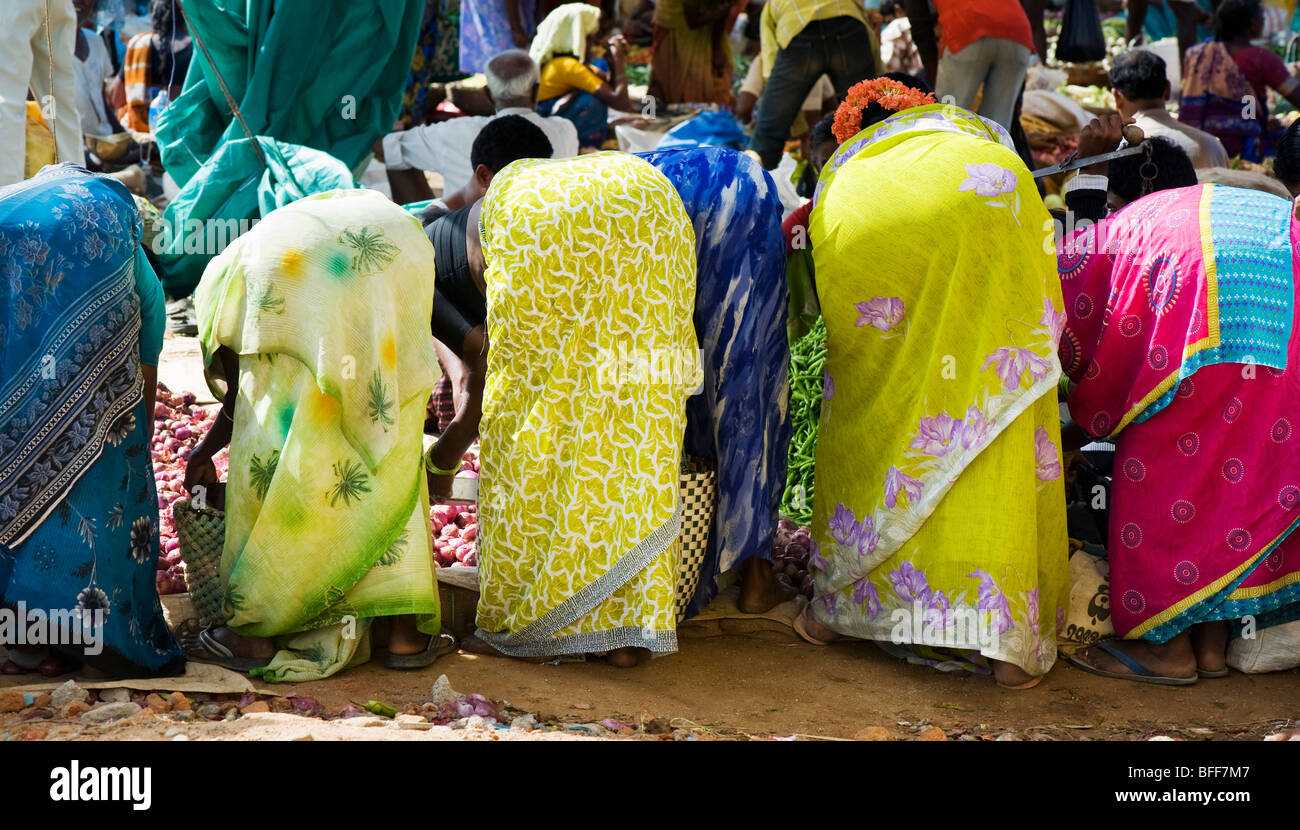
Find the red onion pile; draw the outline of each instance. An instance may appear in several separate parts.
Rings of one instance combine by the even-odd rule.
[[[187,461],[194,449],[216,419],[216,409],[209,410],[195,406],[195,394],[188,392],[173,392],[163,384],[158,383],[154,411],[155,425],[152,446],[153,471],[158,493],[158,505],[160,520],[160,556],[156,566],[156,583],[160,594],[182,593],[187,590],[184,567],[170,507],[176,501],[189,498],[183,485]],[[227,452],[223,450],[213,459],[219,476],[224,480],[228,464]]]
[[[430,518],[435,564],[440,567],[477,566],[477,550],[476,539],[478,527],[477,504],[462,505],[436,504],[430,507]],[[458,475],[477,478],[479,466],[476,454],[471,451],[464,454]]]
[[[780,518],[775,536],[772,561],[777,580],[801,593],[809,599],[813,599],[813,578],[808,569],[811,547],[811,537],[809,528],[800,526],[790,519]]]

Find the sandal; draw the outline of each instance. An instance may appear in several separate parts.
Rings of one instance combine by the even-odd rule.
[[[1122,665],[1129,669],[1131,673],[1114,672],[1100,668],[1086,661],[1083,656],[1091,649],[1087,649],[1067,657],[1069,663],[1082,670],[1103,677],[1128,680],[1156,685],[1177,686],[1187,686],[1195,684],[1199,678],[1195,675],[1188,677],[1176,677],[1161,675],[1149,669],[1114,646],[1110,640],[1103,640],[1094,646],[1107,653]]]
[[[807,629],[807,616],[810,610],[810,606],[806,606],[795,619],[793,625],[795,632],[804,640],[814,645],[823,646],[829,645],[834,640],[821,640],[810,635]]]
[[[187,649],[187,658],[196,662],[213,664],[239,672],[247,672],[255,668],[261,668],[268,664],[268,660],[253,658],[238,657],[226,646],[219,641],[207,630],[201,630],[198,635],[199,646],[208,656],[199,656],[192,650]]]
[[[385,659],[385,667],[394,670],[406,670],[424,668],[432,664],[442,656],[454,652],[460,647],[456,637],[449,633],[442,633],[436,636],[431,636],[424,650],[415,654],[403,655],[388,653]]]

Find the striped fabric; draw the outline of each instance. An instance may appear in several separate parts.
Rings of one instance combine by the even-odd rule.
[[[126,106],[118,113],[119,119],[130,129],[137,132],[149,132],[148,114],[149,108],[149,68],[152,33],[146,32],[135,36],[129,41],[123,66],[125,86]]]

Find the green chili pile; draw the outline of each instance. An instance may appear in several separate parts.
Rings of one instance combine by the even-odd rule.
[[[806,525],[811,521],[813,497],[815,458],[819,419],[823,397],[824,368],[827,352],[827,331],[823,320],[819,316],[808,333],[792,344],[789,377],[792,433],[787,462],[787,481],[781,505],[781,513],[794,519],[798,524]]]

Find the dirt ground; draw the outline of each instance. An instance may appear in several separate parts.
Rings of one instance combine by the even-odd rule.
[[[215,723],[173,723],[167,716],[135,718],[105,726],[55,719],[43,722],[46,739],[260,739],[451,739],[554,739],[583,737],[565,727],[615,718],[637,728],[656,718],[683,737],[692,731],[702,739],[849,739],[868,727],[881,727],[897,740],[915,739],[926,727],[939,727],[950,740],[1143,740],[1157,735],[1186,740],[1256,740],[1300,721],[1300,671],[1202,681],[1189,688],[1167,688],[1103,679],[1059,663],[1037,689],[1015,692],[999,689],[989,678],[951,675],[898,661],[865,642],[816,647],[771,630],[756,633],[684,638],[679,653],[623,670],[598,661],[543,666],[461,653],[445,656],[429,669],[411,672],[390,672],[376,662],[318,682],[276,687],[276,691],[314,697],[334,716],[349,704],[378,699],[397,706],[428,701],[435,678],[444,673],[459,692],[477,692],[551,724],[551,731],[478,730],[370,728],[349,720],[326,722],[288,715],[264,714]],[[15,716],[0,716],[0,731],[20,732]]]
[[[315,697],[333,718],[346,706],[378,699],[397,707],[429,701],[434,680],[446,673],[454,689],[508,703],[513,711],[533,713],[547,729],[528,731],[498,729],[404,728],[372,718],[325,721],[272,712],[246,715],[231,721],[175,722],[170,715],[141,715],[107,725],[94,725],[75,719],[22,720],[22,713],[0,715],[0,738],[85,739],[578,739],[618,736],[593,725],[612,717],[632,726],[635,738],[722,739],[850,739],[872,726],[876,735],[909,740],[936,726],[950,740],[1143,740],[1157,735],[1186,740],[1256,740],[1300,722],[1300,671],[1200,681],[1193,687],[1168,688],[1100,678],[1072,668],[1062,660],[1035,690],[1003,691],[987,677],[949,675],[894,659],[869,643],[853,642],[820,647],[805,644],[781,621],[732,619],[683,626],[679,653],[627,669],[616,669],[600,660],[544,666],[462,653],[445,656],[428,669],[411,672],[386,671],[378,660],[319,682],[275,687],[277,692]],[[168,336],[159,377],[174,390],[191,390],[207,401],[196,341]],[[2,678],[0,691],[23,679]]]

